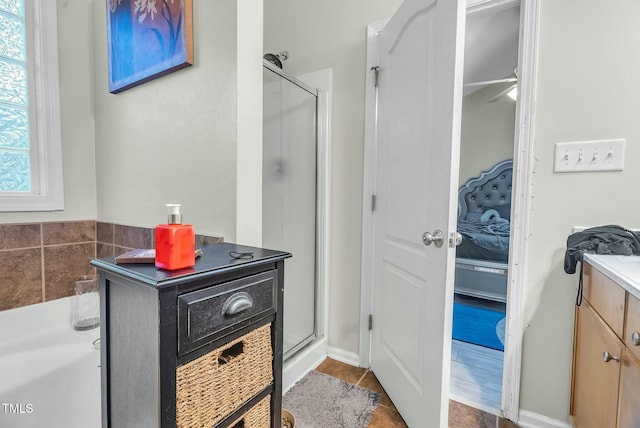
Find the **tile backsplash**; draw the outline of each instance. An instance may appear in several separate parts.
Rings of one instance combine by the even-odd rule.
[[[0,224],[0,311],[43,302],[72,295],[74,282],[86,275],[95,274],[95,269],[88,263],[94,258],[98,258],[114,256],[136,248],[154,248],[153,228],[130,226],[87,220],[79,221],[15,224]],[[204,235],[196,235],[196,247],[224,241],[223,237]]]

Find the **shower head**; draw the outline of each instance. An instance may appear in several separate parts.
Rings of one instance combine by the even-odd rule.
[[[268,53],[263,56],[263,59],[266,60],[281,69],[283,68],[282,63],[282,61],[287,60],[289,56],[289,55],[288,51],[282,51],[276,54]]]

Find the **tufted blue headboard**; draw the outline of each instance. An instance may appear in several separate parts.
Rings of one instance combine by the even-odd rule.
[[[513,162],[511,159],[500,162],[488,170],[482,171],[478,177],[471,178],[465,182],[465,184],[459,188],[458,195],[458,220],[466,220],[469,213],[476,213],[480,215],[488,209],[496,209],[502,218],[510,219],[511,203],[512,173]]]

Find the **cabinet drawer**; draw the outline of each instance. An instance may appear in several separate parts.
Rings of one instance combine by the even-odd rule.
[[[241,418],[230,425],[233,428],[239,427],[248,428],[260,428],[269,427],[271,423],[271,417],[270,406],[271,396],[267,394],[267,396],[245,413]]]
[[[212,427],[272,384],[274,378],[272,364],[273,353],[271,345],[271,324],[267,324],[247,334],[181,366],[176,369],[176,427]],[[259,427],[269,427],[269,419],[267,411],[267,424],[253,425]]]
[[[583,296],[591,305],[615,333],[619,338],[623,336],[625,298],[626,293],[624,289],[616,284],[615,282],[598,270],[586,262],[583,272]]]
[[[183,355],[209,342],[249,323],[261,316],[276,312],[276,302],[277,278],[275,270],[240,279],[178,296],[178,354]]]
[[[640,300],[628,293],[627,307],[626,312],[624,341],[629,350],[638,358],[640,358]]]

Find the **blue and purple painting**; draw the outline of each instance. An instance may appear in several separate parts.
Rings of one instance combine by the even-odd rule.
[[[107,35],[109,66],[109,92],[117,93],[187,66],[193,64],[192,13],[192,0],[107,0]]]

